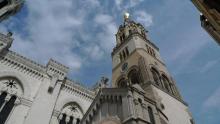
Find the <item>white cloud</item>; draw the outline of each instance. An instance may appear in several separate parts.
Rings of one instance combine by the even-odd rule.
[[[112,16],[104,14],[100,14],[96,15],[96,16],[94,20],[95,22],[99,24],[106,25],[111,22],[112,22],[113,19]]]
[[[93,45],[91,45],[85,48],[85,51],[89,58],[93,60],[99,60],[103,58],[104,54],[104,52],[101,48],[101,47],[95,44]]]
[[[207,72],[209,70],[218,63],[218,60],[213,60],[211,61],[210,61],[203,66],[200,71],[202,73]]]
[[[24,20],[26,23],[23,28],[24,28],[26,32],[20,31],[14,32],[14,38],[15,40],[12,46],[12,50],[16,51],[21,54],[28,57],[41,63],[46,64],[50,57],[68,66],[73,70],[80,69],[83,64],[88,64],[89,60],[99,61],[107,56],[106,55],[107,53],[110,57],[110,53],[115,43],[115,35],[117,28],[115,21],[113,17],[107,14],[102,14],[104,8],[100,4],[100,0],[85,0],[81,1],[71,0],[55,0],[51,1],[51,0],[36,1],[32,0],[33,1],[26,1],[27,9],[28,13]],[[14,17],[8,24],[13,25],[17,25]],[[1,26],[0,29],[6,31],[8,25]],[[90,13],[95,11],[100,9],[100,12],[94,13]],[[98,30],[94,32],[90,32],[94,30]],[[96,15],[93,17],[90,15]]]
[[[204,102],[203,106],[206,108],[212,108],[220,110],[220,105],[219,107],[220,103],[220,86],[208,99]]]
[[[115,35],[117,31],[117,27],[112,16],[104,14],[98,14],[95,18],[95,22],[102,25],[100,26],[102,27],[100,31],[97,35],[98,41],[100,45],[103,49],[104,51],[110,55],[110,53],[112,50],[112,49],[115,45]]]
[[[115,3],[118,9],[121,10],[127,10],[132,8],[136,6],[145,0],[115,0]]]
[[[29,22],[25,25],[29,35],[26,37],[22,37],[19,31],[15,35],[15,39],[13,49],[21,53],[25,53],[28,56],[34,59],[44,63],[51,57],[74,69],[78,69],[81,67],[82,59],[79,55],[76,54],[71,51],[75,46],[73,30],[78,28],[82,25],[83,21],[84,14],[82,12],[80,15],[71,13],[73,8],[74,2],[69,0],[52,0],[54,1],[47,0],[42,1],[26,1],[28,9],[28,14],[26,22]]]
[[[141,23],[145,26],[148,27],[152,25],[153,23],[153,19],[152,15],[151,15],[144,11],[137,11],[134,13],[134,17],[136,18],[136,21]]]
[[[183,31],[185,32],[177,32],[181,34],[175,35],[174,35],[172,39],[174,41],[168,43],[171,44],[172,44],[172,48],[169,47],[171,46],[165,43],[161,44],[165,46],[167,45],[168,49],[163,49],[163,51],[161,53],[167,54],[164,56],[166,56],[168,61],[167,62],[174,68],[175,68],[174,74],[186,73],[192,71],[196,71],[188,68],[189,66],[189,64],[192,60],[208,43],[210,38],[204,33],[207,33],[202,30],[197,28],[191,27],[188,29]],[[186,71],[185,69],[189,69],[189,70]]]

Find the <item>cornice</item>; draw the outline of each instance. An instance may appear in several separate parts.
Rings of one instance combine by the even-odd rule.
[[[39,64],[35,63],[35,62],[20,55],[15,52],[11,51],[6,51],[6,52],[0,55],[0,62],[5,65],[9,67],[17,70],[26,74],[34,77],[38,79],[43,79],[45,70],[45,68]]]
[[[65,90],[73,91],[69,93],[73,93],[74,91],[74,95],[76,93],[81,96],[82,96],[87,99],[92,101],[95,97],[95,92],[94,92],[91,90],[87,88],[86,88],[80,84],[74,81],[67,79],[65,83],[64,83],[62,88]]]
[[[153,43],[146,38],[142,36],[142,35],[137,32],[135,32],[133,33],[127,37],[124,41],[124,42],[119,45],[117,45],[117,46],[113,48],[113,50],[111,54],[112,54],[112,57],[116,52],[120,51],[121,48],[125,46],[126,43],[130,41],[130,40],[136,36],[137,36],[143,40],[148,43],[158,51],[159,51],[159,48]]]
[[[21,104],[26,106],[31,107],[33,102],[27,99],[23,98],[21,100]]]
[[[36,63],[36,62],[21,55],[20,55],[17,53],[13,51],[10,51],[8,52],[6,57],[10,57],[9,58],[14,60],[15,61],[16,61],[25,65],[35,69],[36,70],[40,72],[45,72],[46,70],[44,66],[40,64]]]

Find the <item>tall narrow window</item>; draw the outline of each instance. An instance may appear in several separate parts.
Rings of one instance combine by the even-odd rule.
[[[125,49],[127,57],[129,55],[129,51],[127,46]]]
[[[141,83],[140,76],[140,75],[137,70],[133,69],[135,70],[130,71],[128,75],[129,79],[131,84],[140,84]]]
[[[63,114],[62,118],[59,123],[60,124],[66,124],[66,114]]]
[[[4,124],[8,117],[14,106],[14,104],[16,100],[17,97],[16,96],[12,96],[10,99],[5,105],[0,113],[0,124]]]
[[[129,30],[129,35],[133,34],[132,33],[132,30]]]
[[[159,74],[153,67],[151,70],[153,77],[154,80],[156,85],[159,86],[160,86],[160,81]]]
[[[119,80],[118,85],[119,88],[126,88],[127,86],[127,81],[123,78]]]
[[[76,124],[80,124],[80,120],[81,119],[77,118]]]
[[[151,124],[155,124],[154,114],[152,108],[150,107],[148,107],[148,112],[150,120],[150,122]]]
[[[60,124],[77,124],[77,119],[80,118],[82,118],[83,114],[80,106],[74,102],[70,102],[72,103],[69,103],[65,105],[63,106],[65,106],[61,111],[61,113],[64,115],[60,118],[58,119],[61,119],[59,123]],[[66,118],[69,117],[68,119]],[[79,124],[79,121],[78,123]]]
[[[122,38],[124,41],[125,37],[125,34],[123,33]]]
[[[124,61],[123,60],[123,58],[122,53],[119,54],[120,58],[120,62]]]
[[[71,116],[69,121],[68,124],[73,124],[73,116]]]
[[[170,88],[172,94],[175,95],[174,89],[173,88],[173,84],[169,83],[171,84],[169,84]]]
[[[8,93],[4,92],[0,95],[0,109],[5,101],[5,97],[6,99],[7,94]]]
[[[166,76],[163,75],[162,78],[165,88],[168,92],[170,92],[169,87],[169,82]]]
[[[127,58],[126,57],[126,54],[124,50],[122,51],[123,55],[123,59]]]

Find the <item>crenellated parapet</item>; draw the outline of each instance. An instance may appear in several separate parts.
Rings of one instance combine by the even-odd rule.
[[[73,89],[71,90],[77,89],[76,91],[80,93],[78,94],[86,93],[83,95],[89,99],[93,99],[94,95],[93,92],[86,88],[85,88],[78,83],[76,85],[76,82],[68,79],[66,82],[67,75],[69,68],[62,64],[52,59],[51,58],[46,66],[38,63],[13,51],[9,50],[13,42],[12,33],[8,33],[7,35],[3,34],[0,33],[0,63],[8,68],[12,69],[36,79],[42,81],[46,78],[50,78],[51,82],[50,86],[48,90],[52,91],[58,81],[59,83],[67,82],[63,85],[68,89]],[[88,94],[90,95],[85,95]]]
[[[80,84],[72,80],[68,79],[64,82],[66,83],[63,83],[62,89],[70,93],[71,94],[80,96],[80,97],[90,101],[93,101],[95,96],[95,92],[91,91],[90,89],[86,88]]]
[[[15,52],[11,51],[6,51],[4,54],[0,54],[0,63],[4,65],[9,67],[9,68],[13,69],[30,76],[40,80],[43,80],[43,78],[45,74],[45,69],[46,71],[45,67],[25,57],[20,55]]]
[[[8,50],[10,48],[13,41],[13,38],[11,37],[12,35],[12,33],[10,32],[6,35],[0,33],[0,53],[4,51],[4,50]]]
[[[160,124],[160,120],[164,119],[164,122],[168,122],[168,119],[165,114],[156,107],[156,102],[146,97],[143,90],[140,86],[136,85],[137,86],[133,85],[132,87],[126,88],[106,88],[100,89],[100,90],[93,102],[86,113],[85,114],[81,121],[82,124],[91,124],[93,123],[98,124],[109,123],[111,122],[115,124],[137,124],[141,123],[143,124],[152,123],[151,113],[155,113],[153,120],[155,123]],[[151,110],[152,112],[148,111]]]
[[[0,9],[0,22],[4,20],[17,13],[22,7],[24,3],[24,0],[1,0]]]
[[[69,70],[69,68],[62,64],[52,59],[50,59],[46,67],[47,67],[47,74],[51,75],[51,76],[55,74],[59,76],[59,78],[63,80],[64,76],[65,77]]]
[[[50,59],[46,67],[46,72],[51,79],[51,81],[48,91],[51,92],[52,92],[55,87],[56,83],[59,82],[63,82],[66,77],[66,76],[68,72],[69,68],[56,61],[52,59]]]

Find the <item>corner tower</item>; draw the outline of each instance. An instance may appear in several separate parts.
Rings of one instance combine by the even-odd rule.
[[[17,13],[22,7],[24,3],[24,0],[0,0],[0,22],[4,20]]]
[[[155,44],[150,41],[147,32],[148,32],[144,27],[144,26],[130,19],[127,12],[124,17],[124,24],[120,26],[116,35],[116,45],[112,53],[112,60],[113,64],[112,73],[112,86],[115,88],[124,88],[129,87],[135,84],[139,84],[145,92],[145,96],[150,99],[156,102],[157,109],[165,114],[165,117],[168,118],[170,124],[177,124],[175,123],[184,124],[192,124],[193,122],[192,116],[188,110],[188,106],[183,100],[178,90],[175,82],[172,77],[169,73],[164,62],[162,60],[160,56],[159,49]]]

